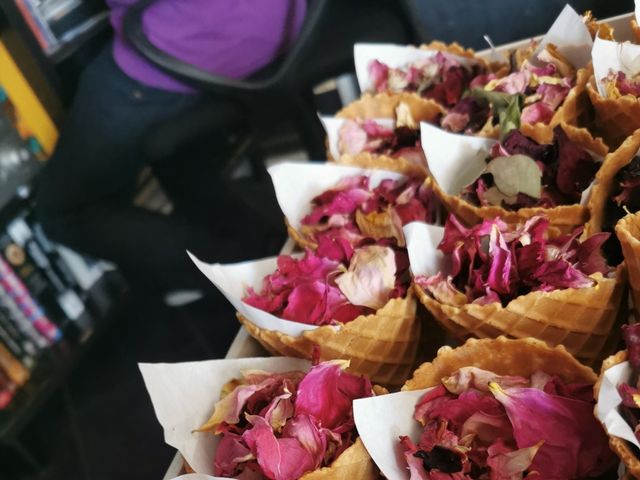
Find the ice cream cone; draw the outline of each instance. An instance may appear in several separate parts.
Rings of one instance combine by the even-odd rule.
[[[624,141],[628,137],[636,130],[640,127],[640,101],[631,95],[625,95],[615,99],[602,97],[599,93],[595,85],[595,80],[592,75],[586,87],[588,95],[595,112],[594,127],[612,149],[620,146]]]
[[[396,118],[396,109],[402,103],[408,107],[412,118],[418,125],[420,121],[433,122],[446,111],[441,105],[430,99],[423,98],[414,93],[405,92],[395,93],[384,92],[373,95],[368,93],[345,107],[336,114],[336,118],[357,119]],[[427,175],[426,165],[417,164],[408,159],[401,156],[395,157],[384,155],[378,155],[367,152],[362,152],[356,155],[344,154],[334,159],[327,147],[327,158],[341,164],[352,165],[367,168],[381,169],[398,172],[410,176],[423,177]]]
[[[422,364],[414,373],[412,378],[405,383],[401,390],[416,390],[439,385],[443,378],[451,375],[460,368],[471,366],[490,371],[500,375],[509,375],[529,377],[539,370],[551,375],[558,375],[564,382],[577,383],[596,383],[597,377],[592,369],[581,364],[562,346],[551,347],[539,340],[532,338],[511,339],[501,336],[494,339],[469,339],[463,345],[456,348],[445,346],[440,348],[436,357],[432,362]]]
[[[562,205],[551,208],[536,207],[526,208],[521,208],[515,211],[507,210],[499,206],[476,206],[464,200],[459,196],[449,195],[433,180],[433,187],[435,192],[449,212],[453,213],[466,224],[472,225],[480,222],[484,219],[491,219],[499,216],[506,222],[512,224],[521,223],[536,215],[544,215],[551,221],[551,227],[562,233],[566,233],[585,223],[589,218],[589,211],[587,206],[578,204]],[[575,142],[597,155],[604,157],[608,150],[606,146],[600,139],[592,137],[586,129],[562,123],[562,127],[570,140]],[[540,143],[551,143],[553,136],[553,130],[530,125],[523,125],[520,131]]]
[[[627,215],[618,222],[615,228],[616,234],[621,245],[628,272],[629,282],[631,289],[631,294],[633,301],[633,311],[637,322],[640,321],[640,223],[640,212]]]
[[[313,471],[302,476],[300,480],[374,480],[379,478],[379,471],[366,450],[360,438],[357,438],[353,445],[346,449],[330,466]]]
[[[620,478],[630,478],[640,479],[640,460],[636,455],[629,444],[623,439],[609,434],[609,445],[612,451],[616,453],[626,468],[625,476]],[[598,399],[601,385],[603,380],[605,371],[621,363],[627,361],[627,350],[620,351],[604,360],[602,366],[598,380],[594,387],[596,401]],[[597,411],[597,403],[594,411]]]
[[[471,337],[484,338],[493,338],[504,335],[514,338],[533,337],[546,342],[551,346],[562,345],[573,355],[585,364],[593,365],[610,353],[603,350],[610,346],[610,337],[617,332],[617,323],[623,317],[618,315],[625,288],[625,277],[624,266],[619,266],[615,273],[615,278],[604,278],[600,272],[591,276],[597,283],[593,287],[578,289],[560,289],[549,292],[536,291],[516,298],[503,307],[499,302],[482,305],[470,303],[459,307],[440,303],[416,284],[415,289],[420,300],[447,331],[461,341]]]
[[[312,358],[314,345],[319,346],[320,360],[339,359],[350,360],[349,372],[367,375],[374,382],[386,385],[401,385],[412,371],[420,338],[421,325],[416,316],[416,299],[410,292],[405,299],[393,299],[373,314],[359,317],[337,328],[329,325],[306,331],[296,338],[276,331],[261,329],[245,317],[238,315],[239,320],[251,335],[273,354],[308,358]]]
[[[396,110],[399,104],[403,103],[407,105],[414,120],[418,121],[431,121],[439,115],[446,112],[445,108],[433,100],[422,97],[414,93],[408,92],[401,92],[395,93],[383,92],[375,94],[365,93],[357,100],[346,106],[336,114],[336,117],[353,119],[356,118],[368,119],[379,118],[396,118]]]
[[[589,211],[589,220],[585,227],[585,235],[590,235],[602,231],[602,226],[605,220],[605,213],[607,205],[612,195],[615,187],[614,180],[615,175],[624,167],[630,163],[637,153],[640,148],[640,129],[629,137],[614,151],[607,155],[603,164],[597,173],[593,188],[588,203],[587,207]]]
[[[302,233],[295,229],[289,222],[287,218],[285,218],[285,225],[286,225],[289,237],[302,249],[308,248],[314,250],[317,248],[317,243],[311,240],[306,236]]]

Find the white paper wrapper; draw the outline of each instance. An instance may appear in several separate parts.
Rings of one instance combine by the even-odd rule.
[[[414,276],[418,275],[431,276],[441,271],[446,276],[449,269],[449,263],[442,252],[436,248],[444,236],[444,227],[427,224],[423,222],[411,222],[403,227],[403,232],[405,237],[411,270]]]
[[[321,123],[323,124],[327,137],[330,152],[333,159],[337,160],[341,157],[339,146],[339,131],[346,119],[326,116],[320,116]],[[381,118],[379,119],[369,119],[384,127],[393,128],[395,127],[395,120],[388,118]]]
[[[371,43],[356,43],[354,46],[354,58],[356,74],[361,92],[372,91],[373,85],[369,77],[368,67],[372,60],[377,60],[393,68],[399,68],[422,59],[429,58],[437,54],[438,50],[431,50],[421,49],[414,46],[389,44]],[[452,57],[456,59],[464,66],[471,67],[476,61],[472,59],[449,54]]]
[[[257,369],[273,372],[282,372],[296,370],[308,371],[310,364],[307,360],[281,357],[255,358],[230,359],[170,364],[138,364],[159,422],[163,428],[166,443],[176,448],[195,472],[203,474],[195,479],[218,479],[208,475],[213,475],[213,461],[219,438],[209,433],[192,433],[210,418],[216,402],[220,399],[220,393],[223,385],[232,379],[239,377],[242,370]],[[185,476],[191,480],[193,477]]]
[[[353,404],[354,416],[357,429],[363,444],[374,461],[388,480],[404,480],[409,478],[409,473],[400,447],[399,436],[407,436],[417,443],[422,429],[419,423],[413,417],[415,405],[419,399],[428,389],[423,390],[405,391],[386,395],[354,400]]]
[[[545,45],[552,43],[558,47],[558,51],[570,61],[575,68],[583,68],[588,64],[593,43],[591,36],[581,17],[572,7],[567,4],[552,25],[541,41],[537,51],[541,51]]]
[[[239,312],[257,326],[263,329],[278,331],[294,337],[301,335],[305,331],[317,328],[317,326],[281,319],[271,314],[247,304],[242,301],[248,286],[257,291],[261,290],[264,277],[277,269],[277,257],[272,257],[260,260],[224,265],[218,263],[210,264],[203,262],[190,253],[188,254],[198,268],[220,291]],[[291,256],[299,258],[304,255],[300,253]]]
[[[595,78],[598,91],[603,98],[606,94],[603,79],[606,78],[611,70],[615,72],[621,71],[629,76],[633,76],[640,72],[640,45],[628,43],[620,43],[602,39],[598,37],[595,41],[592,52],[592,58]]]
[[[277,199],[283,213],[293,228],[300,228],[302,218],[311,212],[311,200],[318,195],[330,189],[334,188],[339,181],[345,178],[358,175],[365,175],[370,178],[369,185],[373,189],[386,179],[396,180],[406,177],[399,173],[376,169],[370,169],[325,163],[307,163],[285,162],[267,169],[272,179]]]
[[[597,404],[596,416],[605,427],[609,434],[619,437],[630,442],[640,449],[640,443],[634,434],[633,430],[619,413],[617,408],[621,405],[622,400],[617,390],[617,386],[628,381],[632,375],[632,370],[628,362],[622,362],[605,371],[603,380],[600,389]]]
[[[486,166],[486,159],[492,146],[496,143],[496,140],[479,137],[451,133],[427,123],[421,122],[421,144],[426,157],[429,170],[441,188],[449,195],[458,195],[464,187],[474,182],[483,172]]]
[[[637,0],[634,1],[635,9],[635,18],[637,23],[640,24],[640,4]]]

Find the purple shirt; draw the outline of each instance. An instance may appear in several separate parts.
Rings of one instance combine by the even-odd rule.
[[[258,70],[269,63],[287,46],[285,41],[295,38],[302,24],[306,9],[306,0],[159,0],[148,8],[143,17],[143,28],[152,44],[172,55],[211,73],[233,78],[243,78]],[[192,92],[191,88],[161,71],[146,60],[124,41],[122,29],[122,19],[128,6],[137,0],[106,0],[111,9],[111,22],[116,32],[113,50],[115,61],[126,74],[144,84],[161,89],[180,92]]]

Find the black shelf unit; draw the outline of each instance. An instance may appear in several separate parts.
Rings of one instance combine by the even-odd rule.
[[[105,0],[84,0],[95,12],[95,22],[85,31],[69,42],[61,44],[58,49],[48,54],[43,50],[13,0],[0,0],[0,37],[31,84],[39,99],[58,127],[62,124],[64,110],[71,102],[78,78],[85,64],[108,42],[112,35]]]
[[[28,381],[16,394],[8,408],[0,411],[0,448],[5,448],[19,457],[36,472],[43,469],[42,462],[23,443],[20,437],[23,431],[46,403],[64,384],[68,376],[81,361],[99,339],[110,330],[127,302],[128,290],[124,281],[118,272],[107,272],[91,289],[89,294],[90,304],[90,312],[94,320],[93,327],[86,335],[76,341],[64,341],[43,352]]]

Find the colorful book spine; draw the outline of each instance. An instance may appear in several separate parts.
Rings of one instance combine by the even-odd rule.
[[[62,332],[46,315],[42,308],[35,302],[22,282],[3,258],[0,258],[0,285],[13,300],[18,307],[40,334],[44,336],[47,340],[53,343],[59,341],[62,337]]]
[[[16,385],[21,386],[25,384],[30,375],[29,371],[9,352],[1,342],[0,344],[0,367],[6,374]]]
[[[41,17],[39,13],[28,0],[14,0],[17,7],[41,48],[46,52],[51,50],[57,43],[56,39],[45,20]]]
[[[0,367],[0,410],[6,408],[11,402],[14,396],[15,392],[17,388],[16,384],[10,379],[4,371]]]
[[[22,335],[40,350],[41,350],[47,347],[52,343],[39,333],[31,322],[27,318],[18,307],[15,302],[4,289],[0,287],[0,311],[3,311],[12,324],[17,328]]]

